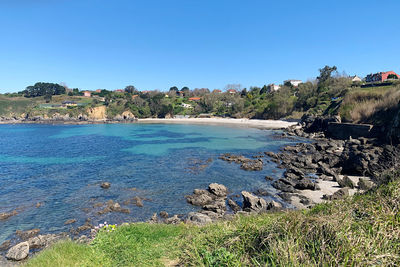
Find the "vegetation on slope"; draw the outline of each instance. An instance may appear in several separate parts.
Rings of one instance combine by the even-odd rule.
[[[396,266],[400,265],[400,174],[396,173],[392,176],[388,176],[389,183],[365,194],[342,200],[318,205],[310,210],[281,212],[250,216],[239,216],[230,221],[223,221],[203,227],[183,225],[174,226],[170,225],[141,223],[118,227],[115,231],[100,233],[91,245],[80,245],[69,242],[60,243],[43,252],[28,262],[27,266],[168,266],[178,263],[190,266],[330,266],[346,265],[359,266],[373,265]]]
[[[44,115],[51,116],[48,108],[39,108],[41,103],[60,104],[64,101],[74,101],[80,104],[76,107],[71,107],[65,112],[60,108],[53,108],[53,113],[59,111],[70,114],[70,118],[83,113],[82,108],[83,104],[92,106],[105,106],[107,110],[107,116],[111,119],[125,111],[129,111],[139,118],[157,117],[162,118],[177,115],[190,115],[195,116],[205,113],[217,116],[240,118],[267,119],[293,118],[298,119],[304,114],[325,115],[340,115],[343,121],[351,122],[372,123],[381,121],[374,114],[390,109],[400,100],[399,82],[395,80],[382,83],[368,84],[363,84],[359,82],[352,82],[351,78],[346,75],[339,75],[336,67],[325,66],[319,70],[321,74],[314,80],[305,82],[295,86],[289,83],[283,84],[277,92],[270,86],[243,88],[237,84],[226,85],[225,92],[205,88],[189,90],[186,86],[180,90],[174,86],[168,92],[152,91],[138,91],[134,86],[130,85],[123,90],[110,91],[105,89],[91,92],[92,97],[80,97],[84,94],[78,88],[62,90],[60,85],[49,83],[38,83],[17,94],[5,94],[2,99],[8,98],[7,108],[0,109],[0,116],[11,114],[15,115],[25,113],[34,116]],[[25,96],[26,109],[20,108],[23,96]],[[9,104],[15,100],[16,104]]]

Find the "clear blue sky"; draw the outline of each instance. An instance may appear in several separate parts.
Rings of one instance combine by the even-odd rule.
[[[340,70],[352,74],[365,75],[371,72],[390,70],[400,71],[400,0],[380,1],[344,1],[296,0],[278,1],[256,0],[140,0],[0,0],[0,93],[18,91],[38,81],[65,83],[72,88],[76,87],[89,90],[101,88],[116,89],[132,84],[142,90],[166,90],[172,86],[196,88],[222,88],[229,83],[239,83],[246,87],[281,82],[286,79],[306,79],[316,77],[319,69],[325,65],[336,65]]]

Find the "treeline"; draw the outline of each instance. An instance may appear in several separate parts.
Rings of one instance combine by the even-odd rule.
[[[237,84],[227,85],[223,91],[216,89],[212,91],[206,88],[190,89],[186,86],[180,89],[174,85],[166,92],[154,91],[140,91],[133,85],[126,86],[123,90],[111,91],[104,89],[91,92],[93,97],[92,105],[106,105],[110,116],[118,114],[129,109],[134,115],[140,118],[151,117],[162,117],[180,115],[198,115],[204,113],[212,115],[239,118],[270,119],[277,119],[307,112],[318,114],[337,111],[336,99],[342,99],[352,86],[356,86],[347,75],[339,75],[336,66],[326,66],[319,70],[320,74],[316,79],[294,86],[290,83],[283,84],[277,91],[271,86],[243,88]],[[32,86],[28,86],[22,93],[27,97],[45,96],[49,100],[52,95],[68,94],[70,96],[83,96],[82,90],[76,89],[67,89],[59,84],[49,83],[37,83]]]

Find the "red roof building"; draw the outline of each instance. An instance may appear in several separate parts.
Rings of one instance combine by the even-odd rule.
[[[202,98],[200,97],[193,97],[189,98],[189,101],[198,101]]]
[[[237,91],[233,89],[230,89],[226,91],[231,94],[236,94],[237,92]]]
[[[400,79],[400,76],[396,73],[393,71],[389,71],[385,72],[381,72],[373,74],[371,74],[367,75],[366,80],[366,82],[381,82],[385,81],[389,79]]]

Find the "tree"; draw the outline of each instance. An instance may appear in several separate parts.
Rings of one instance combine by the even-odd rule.
[[[394,74],[389,74],[387,78],[388,79],[398,79],[398,76]]]
[[[318,82],[318,86],[319,90],[325,88],[329,85],[332,80],[332,74],[333,72],[337,72],[337,67],[335,66],[331,67],[327,65],[324,68],[320,69],[319,70],[320,74],[317,78]]]
[[[127,85],[129,86],[126,86],[124,91],[127,93],[131,93],[132,94],[137,92],[137,88],[136,90],[135,86],[131,85]]]
[[[172,92],[178,92],[179,91],[178,87],[174,86],[170,88],[169,91]]]
[[[260,93],[260,94],[264,94],[268,92],[269,90],[267,85],[265,85],[261,88]]]
[[[25,97],[35,97],[49,95],[58,95],[65,94],[66,90],[65,87],[62,86],[58,84],[53,83],[49,83],[39,82],[32,86],[28,86],[24,92],[23,90]]]

